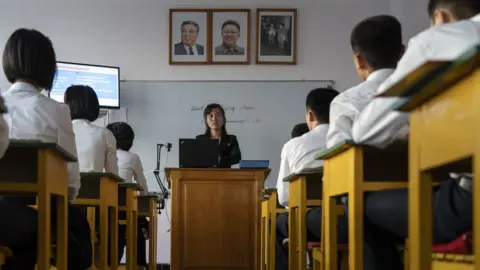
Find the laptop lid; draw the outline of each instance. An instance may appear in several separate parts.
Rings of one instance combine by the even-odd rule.
[[[219,150],[219,145],[218,140],[212,139],[179,139],[179,168],[214,168],[218,166]]]

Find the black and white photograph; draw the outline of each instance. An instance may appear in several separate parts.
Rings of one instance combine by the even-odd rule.
[[[213,10],[212,13],[212,64],[250,64],[250,59],[250,10],[248,9],[227,9],[225,10]]]
[[[257,12],[257,34],[256,47],[257,45],[256,60],[257,64],[296,64],[296,9],[259,9]]]
[[[179,9],[170,9],[170,64],[208,64],[209,60],[208,54],[209,52],[208,39],[210,30],[208,17],[209,13],[207,10]]]

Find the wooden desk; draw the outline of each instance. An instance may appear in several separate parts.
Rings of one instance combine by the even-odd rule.
[[[323,208],[325,215],[325,222],[322,228],[325,241],[325,270],[337,270],[337,219],[336,206],[337,202],[335,197],[344,195],[348,195],[348,232],[349,241],[348,248],[350,269],[363,269],[363,248],[364,192],[407,187],[408,171],[408,152],[406,143],[399,143],[382,150],[366,146],[356,145],[350,140],[335,146],[319,154],[318,158],[324,160],[324,177],[323,189],[324,193]]]
[[[410,116],[409,155],[410,162],[409,187],[409,238],[410,270],[426,270],[439,265],[439,263],[432,264],[431,254],[432,250],[432,179],[438,179],[435,174],[444,175],[450,172],[473,172],[475,181],[480,177],[480,150],[478,146],[480,108],[478,104],[480,100],[480,93],[478,89],[480,85],[480,48],[476,47],[452,63],[449,69],[434,80],[427,86],[413,94],[408,102],[400,106],[399,110],[411,112]],[[480,228],[480,200],[474,199],[474,221],[473,228]],[[474,257],[480,258],[480,234],[477,230],[473,235],[474,249]],[[478,198],[480,194],[480,186],[475,183],[473,187],[473,198]],[[475,260],[475,269],[480,269],[480,261]]]
[[[51,249],[52,244],[51,231],[51,203],[52,195],[56,200],[57,215],[56,234],[56,261],[57,269],[67,270],[67,249],[68,229],[67,225],[68,217],[67,209],[68,201],[68,175],[67,166],[68,162],[75,162],[76,158],[58,145],[54,143],[43,143],[39,141],[19,140],[11,140],[10,145],[5,155],[0,161],[0,194],[13,194],[37,197],[38,225],[38,251],[37,270],[44,270],[50,269]]]
[[[276,218],[277,214],[286,212],[285,208],[278,203],[277,192],[276,188],[269,188],[262,191],[264,196],[261,202],[262,213],[261,232],[261,249],[260,265],[265,265],[265,270],[275,270],[275,259],[276,237]]]
[[[306,269],[307,265],[306,260],[307,255],[306,218],[307,208],[312,207],[322,207],[322,187],[323,167],[317,168],[305,169],[298,173],[293,174],[282,180],[289,183],[289,213],[288,218],[289,236],[288,249],[289,269]]]
[[[115,174],[109,173],[90,172],[88,173],[81,173],[81,180],[82,184],[78,195],[74,203],[77,205],[88,206],[87,214],[91,230],[91,238],[93,246],[92,250],[93,254],[93,262],[92,269],[96,269],[98,264],[98,269],[108,269],[108,243],[110,234],[110,245],[113,247],[118,247],[118,184],[125,181]],[[96,225],[95,216],[96,206],[99,210],[99,221],[100,225],[99,238],[99,260],[98,262],[95,255]],[[111,266],[110,270],[117,269],[118,255],[118,248],[111,248],[110,250]]]
[[[144,189],[137,183],[124,183],[118,183],[118,203],[121,220],[120,219],[119,224],[126,224],[126,266],[127,270],[137,270],[137,242],[138,220],[138,204],[137,199],[138,195],[138,191],[142,191]],[[123,213],[125,213],[125,220],[123,220]]]
[[[260,201],[262,197],[261,193],[264,186],[264,180],[271,170],[265,169],[189,169],[167,168],[166,175],[172,184],[171,268],[176,270],[193,269],[247,269],[260,270],[260,240],[261,216]]]
[[[152,192],[147,193],[149,194],[138,196],[138,208],[139,216],[144,216],[149,218],[149,257],[148,270],[157,270],[157,246],[158,212],[159,206],[158,206],[160,199],[159,194]]]

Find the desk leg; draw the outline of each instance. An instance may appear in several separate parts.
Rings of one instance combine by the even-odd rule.
[[[59,270],[67,270],[68,244],[67,245],[68,235],[68,198],[61,196],[56,196],[57,222],[57,226],[56,235],[57,233],[56,242],[56,268]]]
[[[95,207],[87,207],[87,219],[90,226],[91,231],[90,235],[92,246],[92,261],[93,263],[90,269],[93,270],[97,270],[97,262],[96,249],[97,245],[95,219],[95,214],[96,210]]]
[[[137,269],[138,267],[137,261],[138,239],[138,213],[139,212],[135,211],[133,213],[133,236],[133,261],[134,269]]]
[[[472,198],[477,198],[473,200],[473,247],[473,251],[475,258],[475,263],[474,270],[480,270],[480,199],[478,199],[480,195],[480,153],[476,152],[473,161],[473,174],[474,172],[473,181],[474,181],[473,186],[473,191]]]
[[[260,257],[260,266],[262,270],[265,269],[266,265],[267,249],[268,229],[267,221],[267,217],[263,216],[261,218],[261,230],[260,234],[261,238]]]
[[[100,211],[99,219],[100,217],[100,233],[99,240],[100,260],[100,264],[99,269],[107,269],[108,267],[108,219],[109,221],[108,214],[108,207],[103,201],[99,207]]]
[[[154,240],[155,234],[154,232],[155,228],[155,223],[154,221],[156,213],[156,205],[155,201],[151,200],[150,199],[149,206],[149,239],[149,256],[148,269],[151,270],[156,270],[157,266],[156,265],[156,258],[155,260],[156,252],[156,241]]]
[[[306,230],[307,226],[306,225],[306,200],[302,199],[297,209],[297,231],[296,229],[297,237],[297,241],[298,251],[297,256],[298,260],[297,269],[307,269],[307,261],[306,263],[307,254],[306,250],[307,246],[306,241],[307,243]]]
[[[109,208],[108,206],[109,212],[109,219],[110,241],[110,256],[111,270],[117,270],[118,258],[118,208],[117,206],[110,206]]]
[[[292,207],[289,209],[288,220],[288,229],[289,233],[288,246],[288,255],[289,269],[297,269],[298,267],[298,257],[296,253],[296,249],[298,246],[298,241],[296,231],[298,230],[296,221],[298,217],[298,208],[296,207]]]
[[[268,231],[268,253],[267,266],[268,266],[267,270],[275,270],[275,263],[276,257],[275,259],[276,249],[276,220],[277,214],[274,212],[269,214],[269,217],[267,217],[268,222],[267,225],[269,226]]]
[[[325,212],[324,236],[325,241],[324,245],[325,249],[325,259],[324,261],[325,265],[322,269],[329,270],[338,270],[337,261],[338,248],[337,243],[337,222],[336,203],[336,199],[329,196],[325,193],[323,202],[324,206],[323,208]]]
[[[39,233],[38,238],[38,247],[37,270],[50,270],[51,233],[51,217],[50,213],[51,209],[51,195],[46,193],[46,191],[42,191],[38,196],[38,229]]]
[[[355,270],[356,269],[363,269],[363,225],[364,215],[363,206],[364,202],[363,197],[363,190],[355,189],[349,192],[348,201],[348,220],[349,242],[349,269]]]

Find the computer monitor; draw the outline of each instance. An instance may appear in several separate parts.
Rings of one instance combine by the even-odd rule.
[[[179,168],[214,168],[218,167],[219,155],[219,147],[218,140],[212,139],[179,139]]]
[[[114,67],[63,62],[57,62],[57,73],[53,88],[49,94],[50,98],[62,103],[64,102],[64,93],[67,88],[73,85],[88,85],[94,89],[98,97],[101,108],[120,108],[120,85],[119,87],[120,70],[118,67]]]

